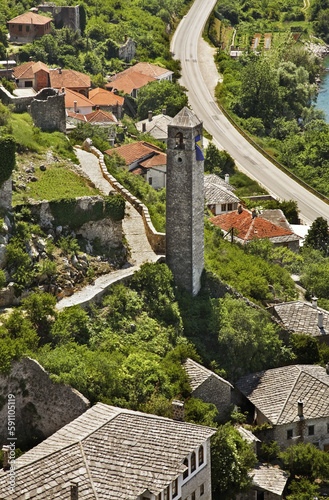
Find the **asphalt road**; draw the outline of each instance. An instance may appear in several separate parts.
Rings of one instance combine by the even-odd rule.
[[[244,139],[230,123],[219,109],[214,99],[212,90],[214,83],[209,76],[214,74],[215,66],[212,56],[206,59],[207,50],[204,46],[205,42],[201,38],[203,28],[217,0],[195,0],[190,10],[180,23],[172,39],[171,50],[176,59],[180,59],[182,67],[182,83],[188,90],[189,102],[194,112],[204,124],[205,129],[213,136],[214,143],[221,149],[225,149],[235,160],[239,168],[260,183],[275,197],[282,200],[296,200],[300,211],[300,217],[304,223],[309,224],[320,215],[329,221],[329,206],[297,183],[277,168]]]

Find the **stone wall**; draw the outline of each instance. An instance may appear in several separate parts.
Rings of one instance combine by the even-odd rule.
[[[211,403],[215,405],[219,413],[219,419],[223,421],[227,420],[231,405],[231,388],[229,384],[220,380],[214,375],[208,378],[205,382],[192,392],[193,397],[200,399],[207,403]]]
[[[181,499],[190,499],[193,492],[195,493],[195,500],[211,500],[212,496],[211,491],[211,466],[210,443],[210,439],[208,439],[204,447],[204,457],[206,462],[205,466],[196,471],[196,473],[191,477],[182,485],[181,494]],[[202,484],[204,488],[204,492],[202,495],[200,489]],[[197,464],[198,462],[198,457],[197,450],[195,450],[196,456]],[[189,458],[189,464],[190,462],[190,455]]]
[[[0,208],[7,210],[10,210],[12,206],[12,176],[0,186]]]
[[[66,132],[65,100],[65,93],[53,88],[44,88],[35,96],[30,105],[30,112],[35,125],[44,131],[48,131],[57,130],[64,133]]]
[[[113,176],[108,173],[104,160],[103,154],[98,150],[92,146],[88,150],[98,157],[102,174],[105,179],[111,184],[114,189],[118,192],[129,202],[133,205],[135,209],[139,212],[143,219],[145,231],[149,242],[154,252],[164,254],[165,252],[165,233],[161,233],[156,231],[152,223],[147,207],[143,204],[116,180]]]
[[[124,61],[129,62],[134,58],[135,54],[136,46],[134,41],[130,38],[128,38],[123,45],[120,46],[118,50],[118,57],[119,59],[123,59]]]
[[[13,95],[6,89],[2,86],[0,86],[0,98],[3,104],[8,105],[12,104],[14,107],[14,111],[17,112],[26,112],[28,107],[31,103],[35,96],[33,95],[25,97],[18,97]]]
[[[15,418],[16,426],[15,433],[19,444],[33,444],[31,440],[39,440],[44,439],[82,414],[89,406],[89,401],[77,391],[69,386],[53,382],[42,366],[36,361],[30,358],[23,358],[20,362],[13,362],[11,374],[7,375],[0,375],[0,445],[7,444],[7,408],[8,394],[13,394],[15,398],[16,411]]]

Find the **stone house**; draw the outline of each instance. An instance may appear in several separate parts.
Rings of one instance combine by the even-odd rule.
[[[135,65],[123,71],[118,75],[126,75],[132,72],[136,72],[143,75],[154,78],[159,81],[167,80],[172,81],[173,72],[164,68],[150,63],[144,62],[140,62]],[[119,76],[116,74],[115,79]]]
[[[255,468],[251,470],[249,474],[252,478],[253,484],[249,491],[237,495],[236,500],[280,500],[284,498],[285,490],[289,474],[276,467],[266,464],[259,463]]]
[[[312,298],[312,304],[304,301],[293,301],[276,304],[268,308],[273,315],[284,325],[284,328],[295,333],[302,334],[306,334],[315,337],[322,341],[328,341],[329,327],[329,312],[317,306],[317,298]]]
[[[123,111],[124,99],[123,97],[112,92],[101,88],[96,88],[89,91],[89,99],[93,102],[94,106],[99,108],[101,110],[112,113],[119,121],[122,117]]]
[[[20,457],[15,462],[15,488],[13,493],[10,484],[10,470],[0,470],[0,490],[7,500],[25,498],[42,500],[55,499],[85,499],[100,498],[146,500],[171,500],[180,499],[211,500],[210,437],[215,433],[215,429],[193,424],[98,403],[47,439]]]
[[[33,40],[39,39],[43,36],[51,32],[51,24],[52,18],[44,16],[31,12],[27,12],[23,14],[12,19],[8,21],[9,37],[9,42],[16,42],[24,44],[33,42]]]
[[[89,75],[81,73],[77,71],[70,69],[66,69],[57,68],[53,69],[50,69],[49,75],[50,81],[50,86],[54,88],[59,89],[65,88],[75,92],[83,95],[87,98],[91,85],[91,81]]]
[[[276,440],[282,450],[299,442],[311,443],[323,450],[329,451],[329,371],[322,367],[314,365],[290,365],[244,376],[235,385],[236,402],[240,407],[248,409],[255,425],[269,424],[271,428],[266,429],[262,431],[264,440]]]
[[[166,168],[167,156],[161,149],[154,145],[144,141],[139,141],[139,142],[127,144],[117,148],[107,150],[104,152],[110,156],[116,152],[125,160],[127,170],[136,175],[140,175],[155,189],[160,189],[166,186]]]
[[[251,212],[238,206],[238,210],[216,216],[210,219],[213,224],[219,227],[225,232],[231,232],[233,229],[233,237],[235,241],[241,243],[242,245],[247,244],[254,239],[262,239],[267,238],[276,246],[284,246],[295,252],[299,250],[300,237],[294,233],[291,229],[287,229],[271,222],[263,217],[256,214],[255,209]],[[227,234],[227,238],[231,238],[231,234]]]
[[[228,182],[222,180],[221,178],[214,174],[205,175],[204,182],[205,196],[205,200],[206,204],[209,209],[215,216],[237,210],[240,200],[234,193],[232,187]]]
[[[156,139],[166,144],[168,136],[168,125],[173,118],[166,114],[166,110],[164,109],[161,114],[153,116],[152,110],[148,112],[148,118],[144,120],[138,121],[135,125],[138,131],[143,133],[147,133]]]
[[[73,6],[59,6],[52,2],[45,2],[47,3],[38,6],[37,10],[41,12],[50,13],[54,19],[55,27],[59,29],[63,27],[67,27],[71,29],[75,32],[80,30],[80,12],[79,5]]]
[[[65,94],[56,89],[50,88],[44,88],[36,94],[30,105],[29,111],[33,119],[34,125],[45,131],[52,131],[57,130],[64,133],[66,132],[65,107]]]
[[[225,421],[229,413],[231,405],[231,393],[233,386],[228,381],[217,375],[217,374],[201,365],[188,357],[184,363],[183,366],[188,376],[192,391],[192,396],[201,400],[207,403],[211,403],[215,405],[218,411],[220,420]]]
[[[115,139],[116,135],[116,129],[118,122],[115,116],[111,113],[110,113],[97,109],[92,112],[85,115],[78,113],[73,112],[69,110],[66,111],[66,119],[68,124],[87,123],[107,129],[108,135],[108,140],[110,145],[114,146]]]
[[[118,52],[118,58],[124,60],[125,62],[129,62],[134,58],[136,49],[136,45],[134,41],[129,37],[128,38],[126,34],[125,36],[125,40],[123,44],[119,47]]]
[[[18,88],[33,88],[37,92],[42,89],[50,86],[49,75],[49,69],[47,65],[40,61],[36,62],[30,61],[14,68],[13,73],[14,79],[15,77],[15,82]]]

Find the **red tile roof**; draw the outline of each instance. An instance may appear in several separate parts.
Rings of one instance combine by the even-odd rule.
[[[132,163],[140,161],[145,164],[145,168],[149,168],[155,165],[166,165],[166,154],[159,148],[149,143],[142,141],[138,142],[124,145],[123,146],[105,151],[105,153],[111,155],[115,152],[119,154],[123,157],[125,161],[127,166],[131,165]],[[146,166],[147,162],[151,157],[154,158],[153,162],[150,166]]]
[[[34,12],[27,12],[14,18],[9,21],[8,20],[8,24],[23,24],[40,25],[44,25],[53,20],[52,18],[33,13]]]
[[[140,62],[116,75],[115,76],[112,80],[116,80],[120,75],[126,75],[131,73],[134,72],[142,74],[146,76],[152,77],[155,79],[167,73],[174,73],[169,70],[153,64],[145,62]]]
[[[91,85],[91,81],[89,76],[87,75],[71,69],[65,69],[61,70],[57,69],[50,70],[49,74],[50,78],[50,83],[51,87],[59,89],[63,87],[71,89],[74,88],[82,88],[88,89]]]
[[[74,104],[75,100],[77,103],[77,107],[84,107],[88,106],[92,107],[93,106],[93,102],[83,95],[79,93],[66,88],[65,89],[65,108],[74,108]]]
[[[89,99],[93,101],[94,105],[103,106],[112,106],[117,105],[117,104],[122,106],[124,103],[124,98],[121,96],[117,95],[112,92],[111,91],[100,88],[96,88],[89,91]]]
[[[252,218],[251,212],[247,210],[242,210],[242,212],[235,211],[217,216],[210,219],[211,222],[225,231],[227,231],[233,227],[233,228],[237,229],[237,237],[245,242],[257,238],[269,238],[285,236],[294,234],[293,232],[278,226],[267,220],[259,216]]]
[[[110,113],[100,110],[96,110],[91,113],[85,114],[86,118],[89,123],[117,123],[117,119],[114,117],[112,113]]]
[[[141,74],[142,73],[131,72],[131,73],[120,76],[121,74],[117,75],[115,80],[110,82],[105,86],[106,88],[115,89],[122,91],[127,94],[131,94],[134,89],[138,89],[146,85],[150,82],[156,80],[155,78]]]
[[[86,116],[80,113],[75,113],[74,111],[66,110],[66,116],[83,122],[87,122]]]
[[[30,79],[34,78],[34,74],[39,71],[43,70],[49,73],[49,69],[47,65],[40,61],[36,62],[30,61],[14,68],[13,74],[15,79]]]

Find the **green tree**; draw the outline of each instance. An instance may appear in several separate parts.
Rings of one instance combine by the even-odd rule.
[[[73,306],[65,309],[57,315],[56,319],[51,328],[51,333],[55,340],[61,343],[66,343],[71,341],[75,341],[79,344],[84,344],[88,342],[89,338],[88,315],[85,311],[78,306]]]
[[[250,446],[240,435],[234,427],[228,423],[219,427],[216,433],[211,439],[211,458],[212,480],[212,486],[213,498],[219,498],[223,500],[231,500],[238,492],[246,490],[251,486],[252,481],[248,473],[256,463],[256,457]]]
[[[160,114],[165,107],[166,113],[170,116],[175,116],[182,108],[188,104],[188,99],[184,89],[178,84],[167,80],[162,82],[154,81],[156,82],[151,82],[140,90],[138,94],[138,105],[137,109],[139,118],[143,119],[147,118],[147,114],[149,110],[152,110],[154,114]]]
[[[319,485],[312,482],[304,478],[300,478],[292,481],[289,487],[290,494],[286,497],[286,500],[312,500],[318,498],[319,490]]]
[[[305,444],[303,443],[299,443],[290,447],[280,454],[285,469],[289,471],[292,478],[300,476],[309,480],[310,481],[315,481],[315,479],[320,479],[327,480],[329,476],[329,455],[325,452],[317,448],[313,445],[309,443]]]
[[[319,363],[320,359],[319,345],[319,341],[315,338],[305,334],[292,334],[291,337],[290,343],[293,353],[296,357],[295,362],[301,364],[315,364]]]
[[[36,330],[40,338],[44,342],[49,340],[50,329],[56,315],[55,307],[56,301],[55,297],[47,293],[39,293],[35,292],[28,295],[22,302],[22,307],[26,312],[26,316]]]
[[[323,217],[319,217],[315,219],[310,228],[308,233],[305,238],[304,243],[304,247],[310,247],[314,249],[319,250],[325,255],[328,255],[329,247],[329,234],[328,223]]]
[[[225,173],[233,173],[234,171],[235,163],[232,157],[224,150],[220,151],[211,141],[205,151],[205,158],[204,167],[206,172],[210,173],[214,173],[218,175]]]

